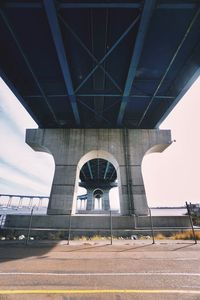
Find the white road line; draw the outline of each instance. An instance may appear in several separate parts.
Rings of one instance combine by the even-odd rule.
[[[14,276],[18,275],[25,276],[67,276],[71,277],[76,276],[196,276],[200,277],[200,273],[181,273],[161,272],[153,272],[127,273],[53,273],[31,272],[0,272],[0,276],[9,276],[13,275]]]

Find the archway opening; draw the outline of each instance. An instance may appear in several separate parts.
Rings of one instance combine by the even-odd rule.
[[[113,213],[119,213],[120,207],[119,189],[119,188],[118,184],[117,186],[110,189],[109,193],[110,205],[110,209],[111,209]],[[116,182],[117,184],[117,179]]]
[[[160,179],[162,178],[165,171],[163,167],[163,163],[162,163],[165,156],[164,151],[168,148],[171,143],[167,144],[159,144],[155,145],[148,150],[145,154],[143,158],[141,168],[143,179],[148,205],[150,208],[156,206],[163,206],[163,204],[162,204],[165,200],[165,195],[166,195],[168,191],[167,178],[163,182],[163,184],[161,184]]]
[[[111,203],[113,202],[112,193],[110,194],[111,189],[119,187],[120,179],[119,172],[119,168],[115,160],[111,157],[109,157],[109,153],[102,153],[105,151],[91,151],[90,153],[85,155],[80,161],[78,165],[77,172],[77,177],[74,196],[74,201],[73,206],[74,208],[73,213],[80,214],[108,214],[112,207]],[[118,205],[114,208],[115,213],[119,213],[120,209],[118,200]],[[118,188],[115,194],[115,199],[118,192],[117,198],[119,199],[119,193],[120,189]],[[85,188],[84,193],[81,194],[79,190]],[[82,205],[79,204],[81,200]]]
[[[95,191],[94,189],[93,196],[94,210],[102,210],[103,208],[103,204],[102,206],[103,202],[104,192],[102,190],[98,189],[96,189]]]

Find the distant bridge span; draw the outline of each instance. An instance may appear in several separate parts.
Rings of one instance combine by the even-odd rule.
[[[7,207],[11,207],[13,205],[13,201],[15,197],[15,203],[17,197],[18,201],[17,205],[19,208],[23,206],[24,206],[24,200],[25,202],[26,200],[26,204],[25,206],[28,206],[30,209],[33,205],[33,201],[36,200],[37,200],[37,206],[38,208],[42,206],[42,203],[45,199],[46,201],[46,206],[48,205],[49,197],[50,196],[36,196],[30,195],[32,196],[26,195],[17,195],[11,194],[13,195],[7,194],[0,194],[0,205],[2,205]],[[27,204],[27,200],[29,200],[28,202]],[[16,206],[16,202],[15,205],[13,206]],[[7,200],[4,199],[6,198]]]

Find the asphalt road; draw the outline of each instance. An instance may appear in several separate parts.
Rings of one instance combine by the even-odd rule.
[[[200,244],[194,245],[192,241],[184,242],[162,241],[152,246],[151,241],[114,241],[114,245],[110,245],[105,242],[96,241],[98,242],[72,242],[70,246],[64,242],[52,245],[44,244],[33,244],[26,247],[22,245],[12,244],[0,243],[0,299],[65,299],[69,300],[84,299],[113,299],[117,300],[126,299],[146,299],[150,300],[157,299],[184,299],[189,300],[191,299],[200,300]]]

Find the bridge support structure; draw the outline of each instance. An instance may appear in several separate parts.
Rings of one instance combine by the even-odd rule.
[[[143,158],[147,153],[156,152],[161,152],[170,145],[171,139],[171,135],[169,130],[145,129],[54,129],[28,129],[26,133],[26,141],[34,150],[39,151],[47,152],[53,155],[55,163],[55,172],[50,197],[48,209],[48,214],[67,214],[72,211],[74,215],[76,211],[77,196],[76,194],[80,170],[83,164],[92,157],[107,159],[113,164],[117,172],[117,177],[119,189],[120,207],[120,211],[121,215],[148,215],[148,208],[141,168]],[[80,163],[84,158],[84,162]]]

